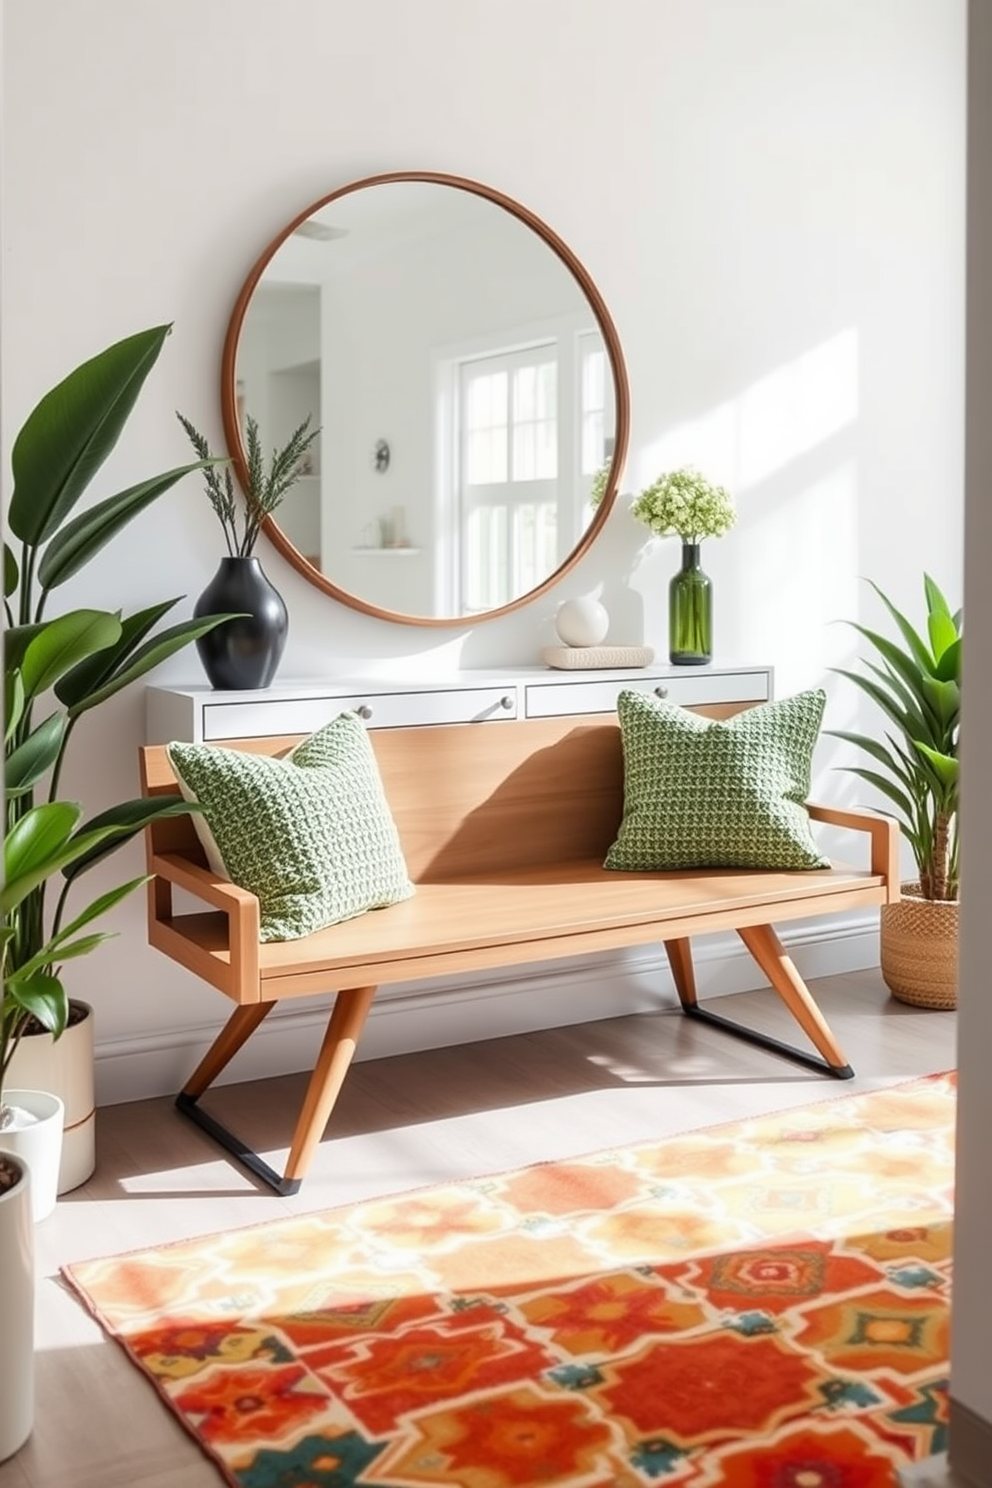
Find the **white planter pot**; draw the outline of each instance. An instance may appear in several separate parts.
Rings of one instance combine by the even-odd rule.
[[[7,1459],[25,1443],[33,1427],[34,1388],[34,1238],[31,1208],[31,1182],[28,1168],[16,1154],[6,1153],[0,1141],[0,1164],[11,1160],[22,1169],[19,1178],[11,1188],[0,1187],[0,1270],[4,1291],[2,1316],[3,1387],[0,1391],[0,1461]]]
[[[55,1208],[61,1155],[64,1108],[60,1097],[45,1091],[16,1089],[4,1086],[3,1105],[14,1112],[14,1124],[0,1128],[0,1145],[26,1163],[30,1170],[31,1208],[35,1222],[47,1217]]]
[[[59,1096],[65,1108],[64,1132],[57,1193],[62,1194],[82,1185],[92,1174],[96,1164],[96,1137],[94,1031],[94,1012],[88,1004],[72,999],[72,1006],[83,1010],[86,1016],[70,1025],[57,1041],[48,1033],[28,1034],[21,1039],[8,1071],[7,1084],[23,1089],[44,1090]]]

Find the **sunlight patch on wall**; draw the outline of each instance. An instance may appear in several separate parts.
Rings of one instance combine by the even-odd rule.
[[[693,466],[700,470],[711,480],[726,485],[736,497],[737,486],[739,433],[736,400],[729,400],[712,408],[698,418],[684,422],[668,430],[658,439],[646,447],[638,463],[637,476],[628,482],[632,490],[637,491],[663,473],[685,466]]]
[[[787,489],[777,501],[769,501],[736,531],[739,620],[748,633],[749,648],[763,657],[775,658],[777,694],[782,695],[796,687],[825,681],[828,667],[849,664],[855,632],[840,621],[857,617],[860,598],[857,573],[859,485],[856,460],[848,459],[795,489]]]
[[[794,460],[809,453],[856,419],[858,411],[858,335],[852,326],[760,379],[745,390],[737,401],[739,432],[737,475],[739,486],[746,487],[768,478]]]
[[[719,404],[697,418],[673,427],[644,451],[638,486],[647,483],[660,473],[689,463],[701,469],[710,479],[726,484],[743,507],[749,489],[786,468],[791,462],[815,452],[819,446],[856,420],[858,413],[858,335],[855,327],[849,327],[756,380],[733,398]]]

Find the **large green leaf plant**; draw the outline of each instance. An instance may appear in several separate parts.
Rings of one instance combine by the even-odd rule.
[[[959,892],[959,761],[958,756],[963,626],[961,611],[952,612],[939,586],[925,574],[926,634],[922,636],[876,584],[872,585],[894,622],[901,640],[894,640],[855,622],[848,622],[871,644],[880,661],[864,661],[866,673],[835,669],[856,684],[880,709],[889,726],[883,738],[836,730],[830,733],[861,748],[882,770],[861,766],[844,766],[881,792],[897,809],[893,812],[915,858],[921,896],[933,900],[956,900]]]
[[[0,1135],[4,1122],[3,1085],[13,1052],[32,1017],[57,1038],[65,1030],[70,1003],[60,975],[63,963],[88,953],[108,937],[94,923],[147,880],[134,878],[73,909],[67,907],[78,877],[143,830],[149,820],[190,810],[180,798],[127,799],[86,820],[81,804],[59,798],[59,784],[69,741],[83,716],[227,617],[214,615],[155,629],[180,597],[129,614],[81,607],[50,615],[51,597],[135,517],[204,461],[173,468],[72,514],[117,441],[171,328],[164,324],[121,340],[81,365],[42,398],[17,435],[11,454],[13,488],[6,514],[4,553],[4,695],[6,811],[0,941],[3,987],[0,1005]]]

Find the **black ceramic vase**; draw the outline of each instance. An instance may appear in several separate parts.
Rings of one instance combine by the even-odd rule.
[[[195,604],[194,618],[225,612],[244,612],[242,617],[225,622],[196,640],[197,651],[209,681],[216,690],[244,690],[264,688],[272,683],[288,637],[288,613],[283,599],[266,577],[257,557],[229,557],[222,558],[216,573]]]

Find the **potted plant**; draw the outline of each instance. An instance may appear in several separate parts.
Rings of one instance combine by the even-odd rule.
[[[848,622],[870,643],[880,661],[866,661],[867,674],[835,668],[859,687],[883,713],[888,726],[884,739],[838,730],[827,731],[861,748],[881,770],[866,766],[844,766],[881,792],[891,803],[915,862],[916,878],[903,886],[903,900],[881,907],[881,971],[887,986],[897,999],[919,1006],[947,1009],[956,1006],[959,869],[959,723],[961,692],[962,613],[952,612],[940,588],[929,575],[924,575],[926,633],[923,637],[874,582],[872,586],[893,619],[899,636],[895,640],[854,622]]]
[[[164,324],[119,341],[75,369],[40,400],[17,435],[11,454],[13,489],[7,511],[4,551],[5,639],[4,647],[6,811],[0,945],[4,986],[0,1003],[0,1147],[6,1146],[11,1064],[23,1037],[36,1028],[49,1043],[61,1037],[70,1018],[70,1003],[60,975],[63,963],[90,952],[107,936],[89,927],[146,880],[137,877],[98,896],[81,909],[69,906],[79,876],[142,831],[148,820],[190,809],[181,799],[127,799],[85,821],[82,805],[59,798],[60,780],[69,742],[84,715],[228,617],[219,614],[154,629],[179,599],[166,600],[130,615],[84,607],[50,615],[51,597],[136,516],[202,462],[182,466],[142,481],[73,515],[74,510],[117,441],[171,327]],[[90,1163],[75,1161],[71,1177],[80,1182],[93,1170]],[[92,1141],[92,1129],[79,1135],[84,1147]]]
[[[30,1203],[31,1193],[29,1170],[26,1163],[3,1148],[0,1141],[0,1272],[4,1286],[3,1326],[4,1386],[0,1393],[0,1463],[12,1456],[27,1440],[33,1425],[34,1372],[32,1365],[34,1329],[34,1236]]]
[[[669,657],[672,665],[696,665],[709,663],[712,657],[712,583],[700,566],[700,543],[704,538],[722,536],[735,524],[736,514],[730,493],[723,487],[712,483],[690,466],[664,474],[639,493],[631,508],[632,515],[660,536],[678,535],[683,543],[681,568],[671,579],[669,589]]]
[[[204,467],[207,494],[223,531],[228,553],[194,607],[194,616],[221,610],[246,612],[196,641],[199,655],[210,684],[217,689],[257,689],[271,685],[288,637],[288,617],[284,602],[263,571],[254,550],[265,520],[277,509],[290,489],[309,469],[311,446],[321,430],[309,430],[310,415],[295,429],[283,448],[274,450],[266,467],[257,422],[250,414],[245,421],[247,459],[244,514],[239,532],[238,511],[229,462],[221,473],[211,455],[207,440],[182,413],[176,414]]]

